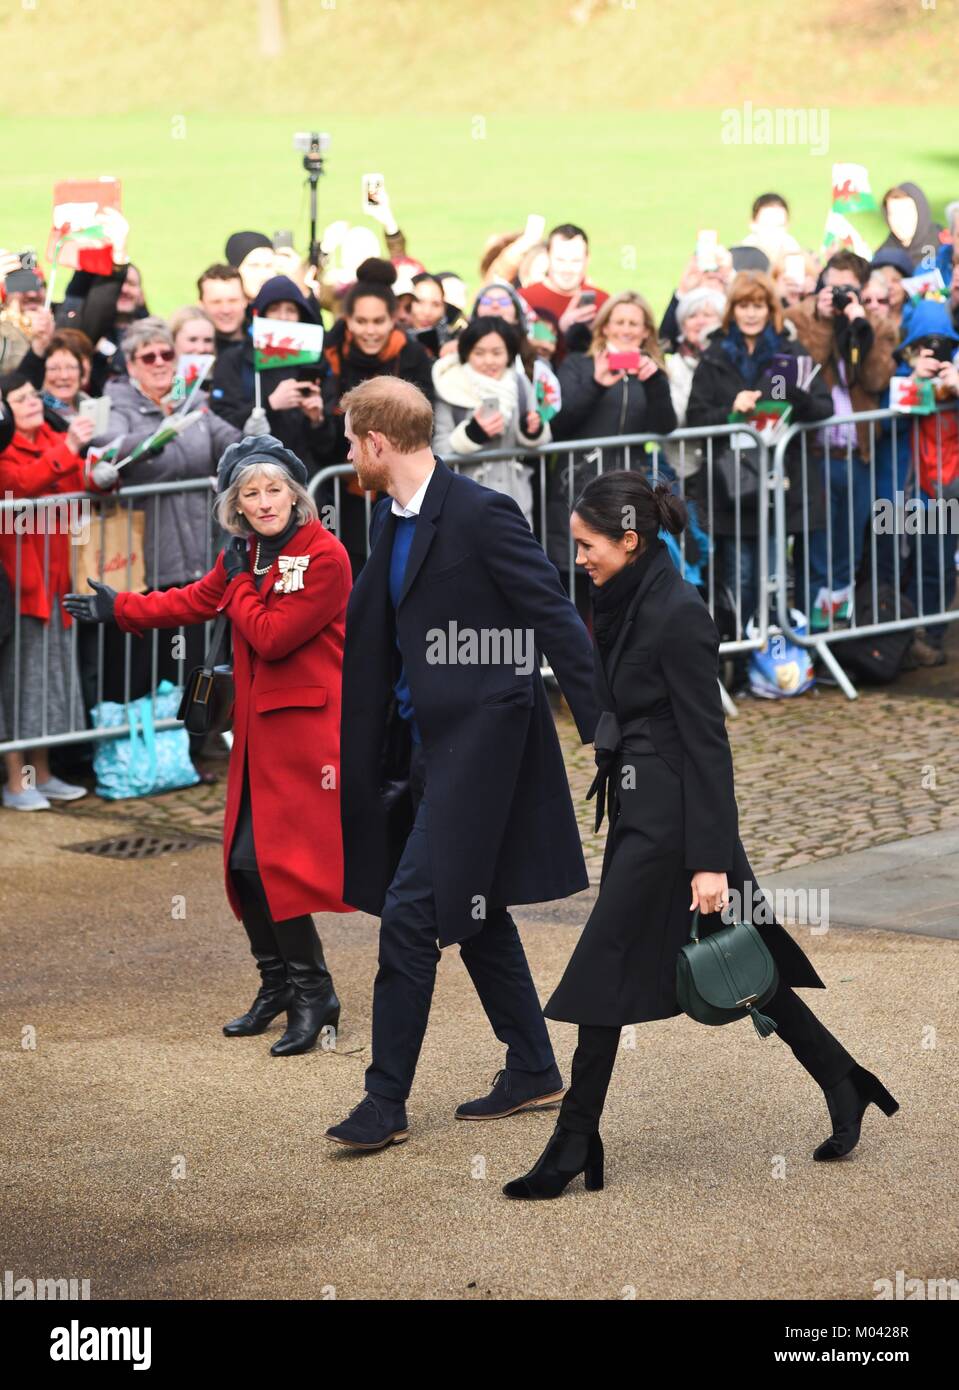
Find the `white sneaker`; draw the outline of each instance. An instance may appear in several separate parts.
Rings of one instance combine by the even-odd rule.
[[[36,789],[38,793],[49,801],[71,801],[83,798],[88,794],[86,788],[67,783],[56,777],[52,776],[44,783],[38,783]]]
[[[20,811],[39,811],[51,809],[51,802],[35,788],[27,788],[15,793],[4,786],[2,794],[2,800],[4,808]]]

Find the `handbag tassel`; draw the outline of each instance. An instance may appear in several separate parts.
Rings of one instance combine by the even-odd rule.
[[[749,1006],[749,1013],[755,1028],[760,1038],[764,1038],[768,1036],[777,1029],[777,1022],[769,1016],[764,1014],[752,1006]]]

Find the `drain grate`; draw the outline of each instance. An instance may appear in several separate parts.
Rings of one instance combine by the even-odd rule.
[[[211,842],[206,839],[186,834],[159,835],[138,832],[94,841],[71,844],[62,847],[69,851],[116,859],[143,859],[176,852],[184,852]]]

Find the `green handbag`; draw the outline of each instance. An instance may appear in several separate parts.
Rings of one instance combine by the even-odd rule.
[[[701,939],[699,935],[699,908],[694,912],[689,943],[682,948],[677,958],[676,990],[680,1008],[694,1020],[707,1025],[721,1025],[740,1019],[749,1014],[760,1037],[766,1037],[777,1028],[776,1021],[761,1012],[761,1008],[776,992],[779,982],[776,965],[758,930],[751,924],[739,922],[721,928]]]

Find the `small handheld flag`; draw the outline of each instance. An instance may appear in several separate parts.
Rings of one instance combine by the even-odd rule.
[[[832,167],[832,211],[843,214],[877,210],[877,204],[871,189],[868,173],[864,165],[848,163],[834,163]]]
[[[537,358],[534,363],[534,371],[533,380],[538,412],[544,423],[549,422],[562,408],[560,383],[552,369],[542,359]]]
[[[308,323],[297,323],[254,316],[253,326],[254,367],[257,372],[272,368],[316,363],[321,359],[323,342],[323,328],[319,325]]]
[[[935,410],[935,398],[933,382],[929,379],[918,378],[914,376],[893,376],[889,384],[889,397],[890,407],[894,412],[903,413],[928,414]]]
[[[827,216],[823,242],[823,251],[830,251],[847,248],[866,259],[872,259],[872,253],[869,245],[843,214],[831,209]]]

